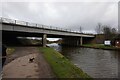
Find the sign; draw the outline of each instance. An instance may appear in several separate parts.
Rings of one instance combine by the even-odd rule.
[[[110,46],[111,45],[111,41],[110,40],[106,40],[105,42],[104,40],[104,45],[106,45]]]

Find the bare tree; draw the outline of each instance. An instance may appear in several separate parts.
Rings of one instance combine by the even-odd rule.
[[[104,25],[103,28],[103,32],[105,36],[105,39],[112,39],[113,35],[112,37],[112,30],[110,26]]]
[[[102,30],[103,28],[101,23],[98,23],[98,24],[95,29],[95,30],[97,34],[101,34],[102,32]]]
[[[112,28],[112,31],[111,29],[112,34],[117,34],[117,32],[116,28]]]

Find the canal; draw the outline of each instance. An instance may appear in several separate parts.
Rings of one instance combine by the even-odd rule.
[[[118,76],[118,51],[105,50],[97,49],[88,48],[72,47],[63,47],[55,43],[51,44],[49,44],[47,45],[53,48],[61,53],[66,57],[77,66],[80,68],[89,75],[94,78],[117,78]]]

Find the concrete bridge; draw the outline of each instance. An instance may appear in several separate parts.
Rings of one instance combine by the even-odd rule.
[[[42,37],[42,43],[45,48],[46,44],[46,40],[47,36],[49,38],[63,38],[63,44],[66,45],[70,45],[79,46],[83,44],[85,40],[90,40],[94,38],[95,36],[91,34],[85,34],[77,32],[75,32],[69,29],[64,29],[56,27],[49,26],[33,23],[21,21],[10,19],[4,18],[0,18],[0,26],[2,26],[2,29],[1,30],[3,34],[3,42],[4,40],[4,39],[8,38],[23,37]]]

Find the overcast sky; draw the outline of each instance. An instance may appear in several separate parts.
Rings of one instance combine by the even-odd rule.
[[[79,31],[79,27],[81,26],[82,27],[84,32],[94,32],[96,27],[97,23],[101,23],[104,24],[109,25],[116,28],[118,27],[118,0],[105,0],[101,2],[98,2],[98,0],[90,0],[90,2],[88,2],[85,0],[87,2],[80,1],[82,2],[74,1],[70,0],[70,2],[67,1],[67,2],[31,2],[25,1],[27,2],[11,2],[7,0],[5,1],[7,2],[2,2],[2,13],[0,13],[0,16],[7,18],[15,19],[24,21],[37,23],[46,25],[51,26],[59,27],[62,28],[66,28],[74,30]],[[33,0],[29,0],[31,1]]]

